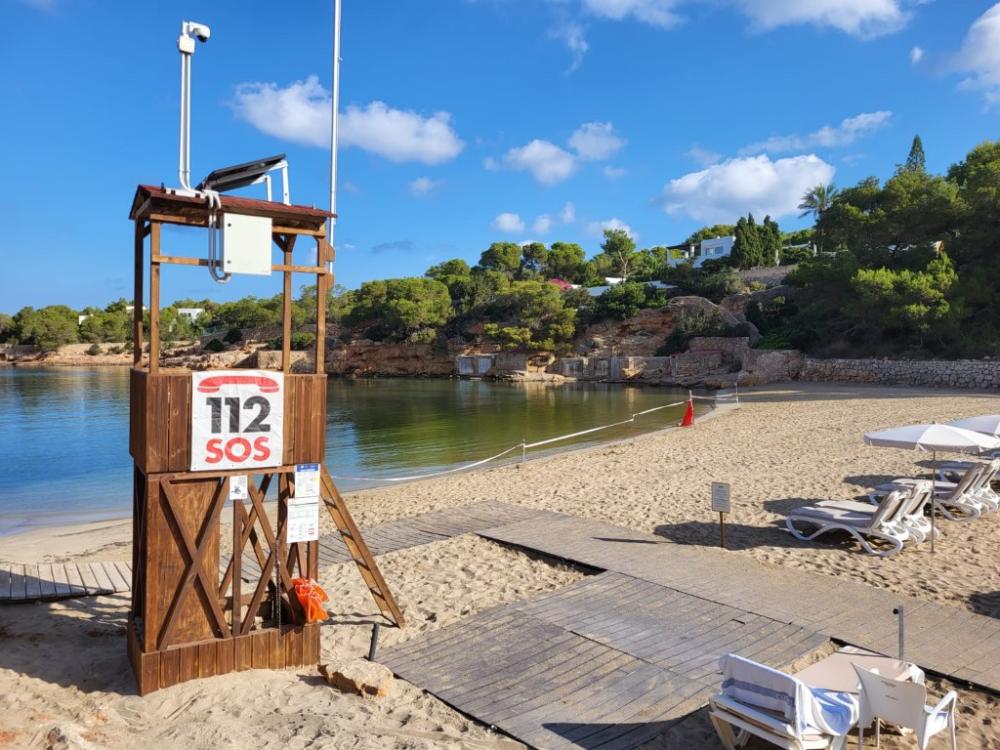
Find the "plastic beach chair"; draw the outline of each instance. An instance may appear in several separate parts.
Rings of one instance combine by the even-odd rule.
[[[984,474],[990,470],[990,464],[974,464],[965,472],[957,483],[944,486],[937,483],[937,490],[933,500],[935,509],[951,521],[971,521],[981,516],[986,506],[974,496],[985,479]],[[918,481],[927,481],[908,478],[900,478],[888,483],[881,484],[869,493],[869,499],[875,502],[886,493],[898,490],[900,487],[911,486]]]
[[[933,707],[926,705],[927,693],[925,684],[882,677],[878,673],[853,664],[861,683],[859,730],[859,748],[863,745],[864,727],[875,720],[876,748],[880,743],[880,720],[914,730],[919,750],[926,750],[931,736],[950,728],[952,750],[958,750],[955,718],[957,693],[951,690]]]
[[[931,523],[924,515],[925,508],[931,499],[932,483],[928,480],[919,480],[910,484],[897,486],[897,490],[906,492],[909,497],[899,505],[896,514],[884,521],[885,526],[891,529],[903,541],[922,542],[929,538],[931,533]],[[816,507],[835,508],[862,513],[874,513],[878,507],[872,503],[846,500],[829,500],[816,503]],[[941,533],[935,529],[935,539]]]
[[[901,509],[902,504],[912,499],[912,491],[905,489],[897,489],[884,496],[873,511],[853,510],[819,504],[793,509],[786,518],[786,528],[796,538],[803,541],[810,541],[823,534],[832,531],[844,531],[853,536],[868,553],[884,557],[894,554],[902,550],[908,534],[901,532],[894,522]],[[875,549],[868,539],[890,543],[890,549]],[[797,528],[796,524],[803,526],[812,526],[816,529],[810,532]]]
[[[725,654],[720,660],[723,676],[722,690],[710,699],[710,718],[723,745],[728,750],[734,750],[753,735],[786,750],[818,750],[824,748],[843,750],[846,746],[847,734],[857,721],[859,707],[857,697],[849,693],[810,688],[795,677],[734,654]]]

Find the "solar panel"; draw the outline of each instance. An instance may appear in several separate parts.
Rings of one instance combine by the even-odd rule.
[[[265,174],[286,159],[285,153],[276,155],[214,170],[196,186],[196,190],[214,190],[218,192],[224,192],[253,184]]]

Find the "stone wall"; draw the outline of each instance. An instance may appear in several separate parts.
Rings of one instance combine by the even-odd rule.
[[[820,359],[806,358],[798,376],[800,380],[826,382],[855,382],[890,385],[903,385],[979,389],[1000,388],[1000,360],[925,360]]]

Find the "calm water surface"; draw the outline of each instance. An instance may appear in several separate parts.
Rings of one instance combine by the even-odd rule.
[[[483,381],[395,379],[351,381],[329,380],[326,464],[344,491],[377,485],[389,477],[419,474],[476,461],[517,445],[626,419],[631,413],[682,399],[681,392],[668,389],[644,389],[602,384],[508,384]],[[128,372],[126,368],[56,369],[51,370],[0,368],[0,535],[32,527],[127,516],[131,507],[131,461],[128,451]],[[679,419],[681,409],[667,409],[639,419],[635,431],[661,428]],[[620,427],[554,445],[553,449],[626,437],[630,428]],[[510,454],[506,460],[519,460],[520,450]],[[379,481],[360,481],[346,477],[372,478]]]

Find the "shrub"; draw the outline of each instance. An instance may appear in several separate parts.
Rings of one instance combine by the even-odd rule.
[[[101,347],[97,343],[93,343],[86,351],[86,354],[92,356],[100,355],[102,352]]]
[[[203,348],[205,351],[217,353],[223,351],[227,348],[225,344],[220,340],[218,339],[212,339],[206,343]]]
[[[223,338],[224,343],[234,344],[242,341],[243,337],[241,329],[233,327],[229,329]]]

